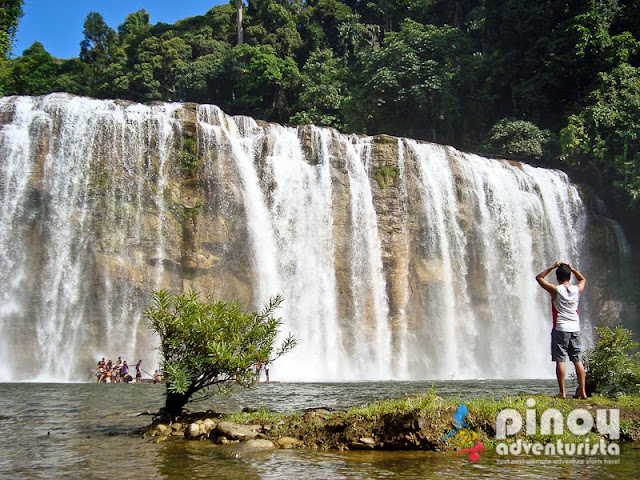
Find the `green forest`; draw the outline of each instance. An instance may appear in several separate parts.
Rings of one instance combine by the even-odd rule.
[[[388,134],[452,145],[459,149],[494,157],[522,160],[538,165],[564,168],[578,181],[589,183],[627,226],[637,226],[640,192],[640,0],[542,0],[529,3],[521,0],[349,0],[239,0],[216,6],[199,16],[186,18],[173,24],[153,23],[145,10],[130,13],[114,31],[97,11],[87,15],[77,58],[56,59],[37,42],[13,59],[10,55],[12,40],[19,25],[23,0],[2,1],[0,49],[0,92],[4,95],[38,95],[55,92],[142,102],[153,101],[213,103],[231,115],[242,114],[287,125],[314,124],[360,134]]]

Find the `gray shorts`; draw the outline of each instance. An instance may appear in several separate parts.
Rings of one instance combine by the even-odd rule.
[[[551,336],[551,351],[552,361],[557,362],[565,362],[567,355],[572,362],[581,362],[582,358],[580,332],[565,332],[552,329]]]

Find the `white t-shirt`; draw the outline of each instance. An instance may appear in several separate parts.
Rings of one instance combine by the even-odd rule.
[[[555,299],[552,303],[552,307],[554,328],[559,331],[570,332],[576,332],[580,330],[578,310],[579,300],[580,295],[578,285],[567,286],[563,285],[557,285],[557,295]]]

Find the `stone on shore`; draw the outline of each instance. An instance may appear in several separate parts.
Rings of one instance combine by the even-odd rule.
[[[159,436],[165,435],[171,431],[171,427],[163,424],[159,424],[155,426],[155,431]]]
[[[370,437],[362,437],[355,441],[350,443],[349,448],[352,449],[357,449],[361,450],[370,449],[374,449],[375,445],[375,440]]]
[[[223,436],[231,440],[236,440],[245,441],[253,439],[257,437],[259,432],[254,429],[258,429],[262,428],[258,425],[252,427],[225,421],[218,423],[216,429],[219,436]]]
[[[240,458],[245,456],[273,450],[275,449],[275,445],[270,440],[262,439],[251,439],[243,442],[230,444],[221,447],[222,452],[227,456],[234,458]]]
[[[301,440],[291,437],[286,436],[278,439],[276,443],[279,448],[285,449],[289,449],[299,447],[303,445],[303,443]]]
[[[203,420],[198,420],[194,422],[189,424],[188,428],[186,429],[185,436],[191,439],[203,439],[208,438],[210,433],[216,428],[217,424],[210,418],[207,418]]]

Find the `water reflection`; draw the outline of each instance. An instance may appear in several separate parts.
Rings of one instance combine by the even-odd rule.
[[[269,480],[294,479],[363,479],[386,479],[390,478],[419,479],[465,478],[508,479],[570,478],[583,479],[624,478],[635,479],[639,470],[638,450],[625,445],[619,464],[590,464],[588,459],[548,459],[559,463],[534,462],[531,458],[521,458],[522,463],[503,464],[499,463],[502,459],[493,453],[486,454],[475,464],[467,461],[453,452],[442,453],[432,452],[324,452],[289,450],[277,450],[273,452],[256,454],[245,458],[230,459],[220,455],[219,450],[214,446],[191,442],[189,446],[178,448],[166,445],[158,453],[164,458],[158,470],[165,478],[186,478],[201,479],[210,478],[213,470],[217,479],[256,479]]]
[[[138,413],[157,409],[163,402],[163,387],[151,385],[37,384],[1,384],[0,390],[0,434],[3,444],[0,460],[0,478],[22,479],[69,478],[112,479],[133,478],[137,480],[154,479],[359,479],[500,478],[511,479],[556,478],[596,479],[605,478],[636,478],[640,467],[640,445],[623,445],[619,464],[587,463],[593,459],[576,457],[574,464],[562,463],[573,459],[564,457],[537,459],[533,457],[510,458],[510,464],[488,449],[476,464],[454,452],[346,452],[299,450],[279,450],[236,458],[227,454],[226,450],[207,441],[157,441],[141,438],[134,430],[149,423],[150,417]],[[255,390],[240,390],[231,398],[213,398],[209,404],[195,405],[193,409],[237,410],[247,406],[287,411],[319,406],[342,408],[358,403],[422,392],[429,389],[432,384],[424,382],[380,382],[376,383],[320,384],[281,384],[259,385]],[[443,382],[434,386],[439,393],[464,397],[515,394],[523,390],[529,393],[555,393],[554,381],[491,382]]]

